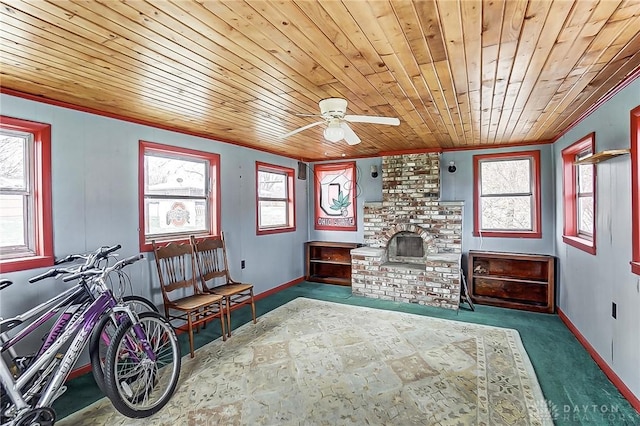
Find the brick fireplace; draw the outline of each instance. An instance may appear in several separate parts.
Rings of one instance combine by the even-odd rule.
[[[463,203],[454,201],[446,202],[440,200],[440,155],[435,153],[383,156],[382,165],[383,202],[364,203],[364,233],[365,247],[352,249],[352,293],[360,296],[455,309],[459,307],[461,282],[460,273]]]

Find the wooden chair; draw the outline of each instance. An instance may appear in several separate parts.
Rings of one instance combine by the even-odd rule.
[[[227,316],[227,324],[228,336],[231,337],[231,317],[230,312],[244,305],[250,304],[252,313],[253,323],[256,324],[256,315],[253,290],[253,285],[234,281],[231,277],[228,266],[224,234],[220,236],[210,237],[197,240],[194,236],[191,236],[191,241],[203,291],[223,296],[225,308]]]
[[[186,321],[189,338],[191,359],[194,357],[194,345],[193,330],[195,326],[198,331],[200,325],[217,318],[220,319],[223,340],[226,340],[226,335],[223,304],[223,297],[219,295],[204,293],[198,290],[196,275],[196,269],[191,244],[182,244],[170,243],[163,247],[158,246],[152,241],[153,249],[164,302],[165,315],[168,320],[178,319]]]

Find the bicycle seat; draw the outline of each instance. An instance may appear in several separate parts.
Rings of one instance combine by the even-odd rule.
[[[11,285],[12,285],[12,281],[8,279],[0,279],[0,290],[1,290]]]

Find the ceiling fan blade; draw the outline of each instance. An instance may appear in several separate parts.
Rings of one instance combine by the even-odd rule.
[[[349,122],[362,123],[380,124],[387,125],[392,125],[396,126],[400,124],[400,120],[398,118],[390,117],[373,116],[357,115],[345,115],[343,119]]]
[[[310,128],[321,124],[325,123],[325,121],[317,121],[319,122],[312,123],[308,125],[301,127],[281,136],[280,135],[280,139],[283,139]]]
[[[354,145],[358,144],[362,141],[361,140],[346,122],[341,122],[341,124],[340,125],[344,132],[344,138],[349,145]]]

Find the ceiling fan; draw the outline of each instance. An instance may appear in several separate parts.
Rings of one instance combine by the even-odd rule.
[[[345,99],[337,98],[324,99],[319,102],[320,116],[323,120],[299,128],[281,136],[283,139],[300,132],[321,124],[327,125],[324,131],[324,136],[328,141],[337,142],[343,139],[350,145],[356,145],[362,141],[355,133],[348,124],[348,122],[357,123],[364,123],[388,125],[398,126],[401,121],[397,118],[389,117],[358,115],[346,115],[347,102]]]

